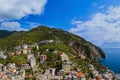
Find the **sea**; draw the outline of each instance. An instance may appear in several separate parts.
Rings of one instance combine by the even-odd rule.
[[[100,61],[100,63],[101,63],[105,66],[106,66],[115,73],[118,74],[120,74],[120,48],[103,48],[104,51],[106,55],[106,58]]]

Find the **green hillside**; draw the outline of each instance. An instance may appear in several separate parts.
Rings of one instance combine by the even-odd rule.
[[[3,49],[9,49],[7,50],[11,49],[16,46],[22,44],[30,44],[39,43],[40,41],[47,40],[54,40],[54,43],[50,45],[52,45],[52,47],[59,49],[63,51],[65,50],[66,52],[71,53],[71,52],[76,55],[78,55],[78,56],[82,54],[87,57],[90,58],[94,59],[97,58],[104,58],[105,56],[104,52],[98,47],[89,42],[82,38],[78,36],[73,34],[66,31],[64,31],[60,29],[50,28],[44,26],[40,26],[38,27],[26,32],[15,32],[7,37],[3,39],[4,38],[0,39],[0,48]],[[46,48],[51,46],[45,45],[42,47],[40,48]]]

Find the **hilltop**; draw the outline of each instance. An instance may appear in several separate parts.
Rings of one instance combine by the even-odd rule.
[[[83,55],[89,58],[95,59],[96,58],[105,58],[105,55],[103,51],[98,47],[89,42],[82,38],[78,36],[63,30],[54,28],[51,28],[43,26],[39,26],[39,27],[33,29],[29,31],[23,32],[22,31],[20,32],[15,31],[11,32],[7,31],[0,31],[2,33],[7,35],[0,35],[0,48],[3,49],[12,49],[12,47],[14,47],[18,45],[24,44],[28,44],[39,43],[40,41],[47,40],[55,40],[53,41],[55,42],[50,45],[56,46],[60,45],[59,49],[63,51],[65,50],[66,52],[71,53],[72,53],[79,56]],[[44,45],[44,47],[48,47],[48,45]]]

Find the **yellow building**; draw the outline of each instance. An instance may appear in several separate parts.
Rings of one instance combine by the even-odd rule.
[[[67,73],[70,72],[71,68],[71,66],[69,62],[65,62],[62,64],[62,68],[66,74]]]
[[[61,55],[61,60],[64,61],[68,61],[69,59],[67,55],[63,52]]]

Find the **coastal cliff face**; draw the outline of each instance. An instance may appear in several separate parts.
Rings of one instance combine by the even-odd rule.
[[[22,44],[26,44],[39,43],[40,41],[47,40],[52,40],[55,42],[51,44],[54,46],[59,46],[59,52],[60,50],[64,51],[65,50],[66,53],[70,53],[75,55],[79,57],[81,57],[81,55],[88,58],[93,59],[101,58],[105,58],[105,54],[102,50],[102,49],[96,46],[82,38],[78,36],[73,34],[66,31],[61,30],[61,29],[50,28],[43,26],[39,26],[41,27],[38,27],[26,32],[14,32],[8,35],[9,36],[5,35],[5,37],[0,36],[1,37],[0,42],[0,48],[3,49],[7,48],[8,49],[15,46]],[[62,45],[62,47],[60,46],[58,45]],[[64,47],[65,49],[63,49]]]

